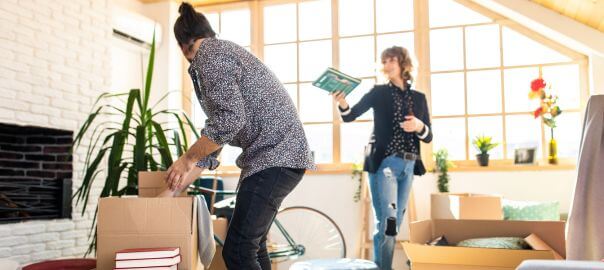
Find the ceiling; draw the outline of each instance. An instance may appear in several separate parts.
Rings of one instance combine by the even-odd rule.
[[[604,0],[529,0],[532,2],[536,3],[577,21],[600,31],[604,33]]]
[[[604,32],[604,0],[528,0],[545,7],[586,25],[602,32]],[[195,6],[203,6],[235,2],[254,1],[252,0],[187,0]],[[145,3],[164,1],[166,0],[138,0]],[[183,0],[176,0],[177,2],[181,2]]]

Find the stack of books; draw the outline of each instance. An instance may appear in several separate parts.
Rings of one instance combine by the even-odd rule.
[[[180,249],[178,248],[142,248],[140,249],[127,249],[116,252],[115,261],[116,266],[113,270],[177,270],[177,265],[181,262]]]

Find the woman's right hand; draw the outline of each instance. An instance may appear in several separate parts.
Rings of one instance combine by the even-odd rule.
[[[337,102],[340,108],[345,109],[349,107],[349,105],[345,99],[346,94],[342,91],[336,91],[331,94],[332,95],[335,102]]]

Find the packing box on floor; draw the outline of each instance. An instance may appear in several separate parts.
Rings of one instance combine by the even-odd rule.
[[[461,219],[465,220],[469,219],[490,220],[502,220],[503,216],[501,200],[501,196],[491,195],[487,195],[467,193],[433,193],[431,196],[431,219]]]
[[[138,248],[169,247],[179,247],[181,252],[181,262],[178,266],[178,270],[191,270],[204,269],[199,260],[198,251],[197,206],[196,200],[192,197],[162,198],[138,198],[134,197],[126,198],[108,197],[99,200],[97,235],[97,270],[112,270],[115,266],[114,260],[116,251],[123,249]]]
[[[563,257],[565,257],[565,244],[564,235],[565,223],[557,221],[514,221],[492,220],[426,220],[415,222],[410,225],[410,242],[403,243],[404,250],[410,261],[413,270],[441,270],[445,269],[466,270],[513,270],[523,261],[529,259],[555,259],[554,251],[548,250],[519,250],[480,248],[472,248],[449,246],[433,246],[425,244],[438,237],[444,235],[450,244],[454,245],[461,241],[473,238],[496,237],[520,237],[524,238],[534,234]]]

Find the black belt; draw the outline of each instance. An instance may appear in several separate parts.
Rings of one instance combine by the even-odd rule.
[[[419,160],[420,158],[421,157],[417,154],[409,152],[399,152],[395,154],[396,156],[401,158],[405,160]]]

